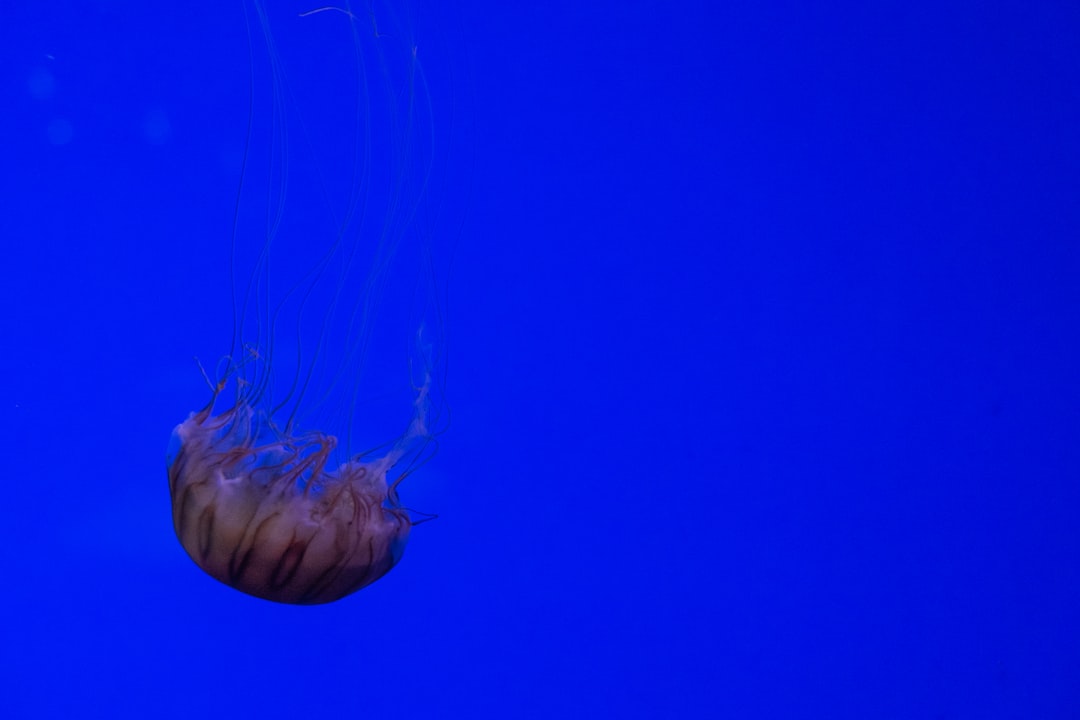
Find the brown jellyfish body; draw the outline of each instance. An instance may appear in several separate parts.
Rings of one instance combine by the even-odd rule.
[[[316,604],[335,601],[378,580],[401,559],[412,525],[408,512],[400,505],[395,488],[401,477],[388,485],[387,474],[414,440],[423,438],[426,386],[418,393],[416,415],[407,433],[387,452],[377,457],[355,457],[332,469],[328,466],[337,438],[315,431],[293,435],[279,432],[240,394],[231,407],[214,415],[221,385],[210,403],[175,428],[168,470],[175,532],[186,552],[208,575],[245,593],[281,603]]]
[[[377,1],[358,16],[345,4],[282,17],[296,37],[290,45],[303,49],[301,67],[318,69],[318,74],[287,78],[266,10],[258,0],[243,3],[251,40],[248,115],[233,214],[233,232],[228,267],[233,316],[231,341],[213,380],[203,371],[212,398],[175,428],[166,458],[174,529],[186,553],[210,576],[247,594],[282,603],[317,604],[335,601],[377,581],[399,562],[413,526],[427,518],[401,506],[396,490],[402,479],[434,455],[441,415],[443,366],[442,318],[427,194],[437,184],[434,171],[438,134],[419,56],[400,7]],[[294,153],[287,128],[303,128],[305,140]],[[358,441],[374,436],[385,443],[357,455]],[[266,65],[259,64],[254,38],[263,39]],[[252,253],[242,238],[259,240]]]

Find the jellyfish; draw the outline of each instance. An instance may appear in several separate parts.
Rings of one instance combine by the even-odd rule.
[[[376,327],[391,269],[411,241],[419,256],[431,260],[416,221],[431,183],[433,158],[430,108],[414,45],[403,44],[404,31],[380,32],[387,17],[376,3],[363,18],[346,4],[301,13],[299,23],[333,19],[353,47],[356,110],[347,116],[358,124],[351,150],[350,180],[340,194],[325,190],[302,197],[321,197],[330,209],[323,213],[322,246],[311,238],[320,234],[288,214],[291,207],[303,204],[288,188],[296,158],[288,145],[286,101],[294,97],[263,6],[256,1],[244,6],[249,18],[249,38],[259,38],[268,56],[270,97],[265,115],[252,100],[234,222],[230,276],[233,312],[232,349],[216,367],[216,379],[202,371],[212,397],[175,428],[166,458],[174,528],[183,549],[206,574],[244,593],[275,602],[310,605],[336,601],[380,579],[400,561],[413,526],[433,517],[403,507],[398,492],[401,482],[431,456],[437,431],[432,430],[435,354],[422,321],[412,338],[406,377],[412,404],[397,435],[358,452],[352,440],[354,422],[368,414],[360,384],[371,347],[389,343]],[[252,128],[265,116],[270,153],[262,170],[266,186],[250,192]],[[238,236],[246,225],[256,227],[262,240],[244,272]],[[405,304],[420,308],[435,295],[430,286],[418,280],[412,292],[423,300]],[[314,161],[308,178],[326,175]],[[335,433],[317,424],[319,420],[339,424]],[[346,197],[342,206],[333,207],[332,197]],[[281,237],[290,231],[295,236],[290,246]],[[291,328],[295,337],[285,338],[282,328]],[[259,83],[253,68],[252,95]]]

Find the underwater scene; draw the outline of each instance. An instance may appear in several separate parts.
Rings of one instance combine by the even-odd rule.
[[[9,492],[1,545],[0,718],[804,718],[903,719],[1076,718],[1080,713],[1080,7],[1074,3],[559,2],[538,4],[415,0],[251,0],[151,4],[63,0],[6,5],[0,35],[3,87],[0,237],[0,347]]]

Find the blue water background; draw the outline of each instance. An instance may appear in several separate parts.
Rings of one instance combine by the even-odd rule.
[[[1070,2],[851,3],[699,2],[420,3],[408,17],[442,117],[432,122],[451,151],[436,195],[450,211],[430,214],[447,289],[447,402],[454,412],[437,457],[407,480],[402,496],[441,517],[416,529],[403,562],[382,581],[339,603],[313,608],[275,605],[239,594],[204,575],[184,554],[172,532],[163,454],[172,428],[207,398],[193,355],[213,359],[227,352],[231,311],[227,262],[248,103],[248,26],[240,3],[56,3],[6,3],[0,37],[3,154],[0,163],[0,332],[6,488],[0,547],[0,713],[3,717],[848,718],[1067,718],[1080,716],[1080,42],[1080,6]],[[303,92],[333,94],[337,76],[301,66],[309,30],[296,16],[311,4],[268,2],[274,32]]]

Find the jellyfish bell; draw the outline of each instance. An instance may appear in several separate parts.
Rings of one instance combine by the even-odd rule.
[[[188,556],[211,577],[253,596],[284,603],[317,604],[338,600],[380,579],[400,560],[413,526],[429,518],[401,505],[398,485],[433,454],[439,423],[439,294],[434,288],[431,233],[424,210],[433,184],[436,133],[422,70],[405,21],[376,1],[360,16],[348,5],[312,9],[290,19],[309,32],[336,32],[337,42],[324,42],[332,57],[346,57],[344,78],[336,87],[292,83],[262,4],[245,4],[253,47],[266,51],[262,76],[253,58],[250,106],[229,263],[233,318],[232,348],[211,377],[203,371],[212,398],[174,429],[167,460],[174,530]],[[375,446],[360,445],[355,436],[377,432]],[[296,150],[294,127],[301,127],[303,153]],[[252,251],[243,251],[246,236],[258,238]],[[322,131],[351,124],[348,133]],[[387,384],[388,367],[400,370]],[[386,295],[395,287],[400,293],[392,302]],[[399,423],[397,432],[386,429],[386,422]],[[317,63],[307,47],[304,60]]]
[[[254,596],[285,603],[316,604],[341,599],[381,578],[400,560],[413,523],[408,512],[400,506],[394,483],[388,486],[387,473],[413,444],[428,435],[424,424],[425,386],[417,397],[417,414],[408,432],[387,452],[371,458],[360,456],[330,468],[330,459],[338,440],[319,431],[296,433],[281,432],[241,395],[225,409],[217,410],[218,390],[209,404],[175,428],[169,470],[174,528],[182,545],[192,559],[213,578]]]

